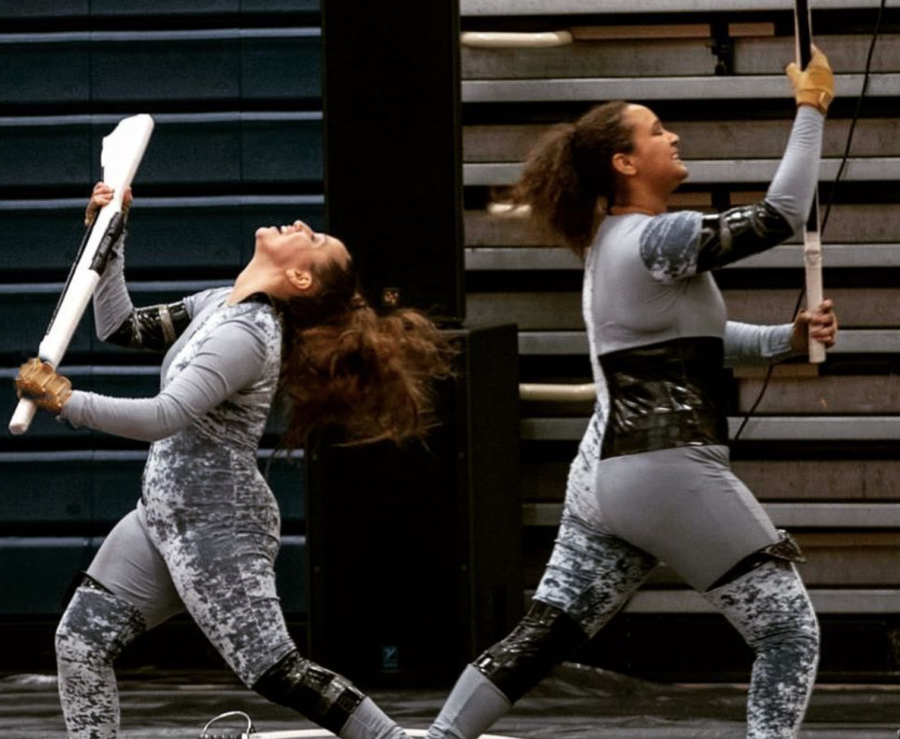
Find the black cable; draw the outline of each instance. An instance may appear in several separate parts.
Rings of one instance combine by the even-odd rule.
[[[871,68],[875,47],[880,30],[883,14],[886,4],[886,0],[881,0],[865,64],[863,84],[853,114],[845,148],[837,174],[831,186],[829,196],[819,230],[820,238],[824,240],[824,234],[837,188],[842,176],[848,160],[855,131],[863,102],[867,93],[870,77]],[[744,429],[760,404],[767,390],[774,373],[775,367],[781,362],[773,362],[769,366],[761,388],[755,400],[745,415],[731,443],[738,441]],[[799,294],[790,320],[793,321],[802,306],[806,291],[804,285]]]

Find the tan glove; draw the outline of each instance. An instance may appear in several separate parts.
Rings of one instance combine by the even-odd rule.
[[[65,377],[56,373],[52,366],[36,358],[33,358],[21,365],[16,381],[17,394],[20,399],[24,397],[30,399],[43,409],[58,414],[72,395],[71,382]]]
[[[805,70],[801,71],[795,62],[790,64],[784,69],[793,87],[797,105],[811,105],[826,115],[829,106],[834,97],[834,80],[833,73],[827,58],[818,48],[814,46],[811,59]]]

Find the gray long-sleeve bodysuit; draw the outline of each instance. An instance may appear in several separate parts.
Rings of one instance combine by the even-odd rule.
[[[556,663],[604,626],[625,604],[661,559],[699,592],[736,627],[756,654],[748,700],[747,739],[796,739],[814,681],[818,655],[818,624],[809,598],[792,562],[790,546],[776,553],[779,534],[749,490],[731,472],[722,423],[703,425],[702,412],[716,405],[703,398],[703,383],[689,384],[698,376],[705,382],[721,368],[723,349],[726,360],[765,363],[791,354],[791,325],[763,327],[727,322],[722,298],[708,270],[715,265],[709,254],[731,252],[734,244],[728,218],[742,219],[744,247],[760,249],[773,245],[803,224],[816,187],[823,118],[814,108],[799,108],[785,155],[763,203],[750,214],[730,212],[714,216],[706,234],[701,213],[606,216],[588,253],[584,279],[583,306],[598,397],[596,407],[569,473],[564,509],[557,539],[529,612],[508,636],[490,648],[464,671],[428,733],[428,739],[477,739]],[[681,357],[693,363],[679,375],[689,383],[659,382],[660,355],[676,368]],[[758,219],[771,217],[784,232],[777,240]],[[679,435],[679,419],[710,435]],[[617,384],[608,391],[606,368]],[[626,443],[607,441],[621,431]]]
[[[283,621],[274,581],[273,566],[279,543],[279,514],[276,502],[257,465],[258,446],[277,386],[280,368],[281,328],[278,316],[267,302],[254,300],[228,305],[229,287],[201,292],[184,300],[191,324],[169,347],[161,367],[161,392],[153,398],[127,399],[75,391],[60,416],[74,424],[129,438],[152,441],[143,477],[141,502],[110,534],[87,573],[139,609],[148,629],[186,608],[243,681],[251,686],[265,671],[294,648]],[[105,338],[121,325],[133,309],[123,278],[122,255],[111,262],[94,298],[98,334]]]
[[[184,609],[189,614],[243,682],[271,700],[294,709],[345,739],[406,739],[404,731],[346,679],[300,656],[287,630],[275,588],[274,562],[279,546],[280,519],[276,501],[257,467],[258,446],[280,377],[282,325],[267,296],[257,295],[230,306],[228,287],[201,292],[178,304],[134,311],[125,286],[121,241],[94,298],[98,334],[132,346],[168,346],[162,369],[160,394],[150,399],[123,399],[76,391],[60,415],[71,423],[127,437],[151,441],[138,508],[120,521],[105,540],[61,620],[56,635],[60,698],[71,739],[114,739],[118,734],[119,707],[113,663],[120,652],[132,639]]]

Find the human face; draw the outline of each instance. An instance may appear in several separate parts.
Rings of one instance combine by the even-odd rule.
[[[336,238],[320,232],[316,232],[304,222],[298,220],[289,225],[262,227],[256,231],[256,257],[265,259],[279,269],[308,271],[317,266],[322,266],[332,260],[336,260],[345,267],[349,260],[349,255],[343,243]]]
[[[633,138],[633,150],[629,156],[633,164],[635,175],[649,183],[670,192],[688,177],[688,169],[680,158],[678,146],[680,139],[676,134],[666,129],[658,118],[650,109],[640,105],[630,105],[623,113],[624,122],[631,127]]]

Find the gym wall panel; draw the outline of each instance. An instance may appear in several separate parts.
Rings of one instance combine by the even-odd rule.
[[[70,33],[66,34],[32,34],[0,35],[0,54],[3,60],[4,74],[0,76],[0,111],[16,106],[29,105],[34,110],[48,105],[85,106],[91,101],[91,72],[89,40],[85,34]]]

